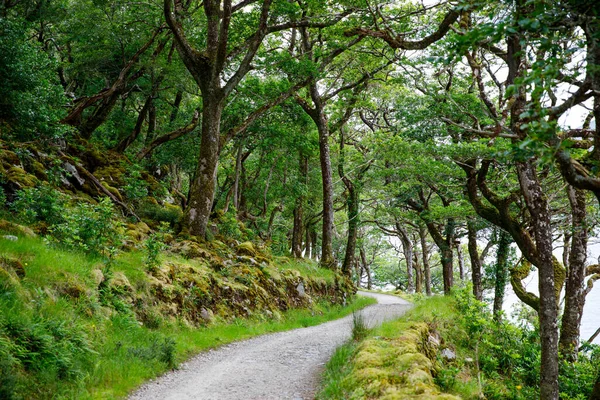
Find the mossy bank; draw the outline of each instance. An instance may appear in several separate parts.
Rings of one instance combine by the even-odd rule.
[[[285,258],[273,258],[253,243],[227,245],[218,241],[203,244],[189,240],[170,240],[168,251],[160,254],[160,263],[152,269],[148,267],[146,254],[141,251],[123,252],[112,258],[87,256],[80,252],[63,250],[58,245],[36,236],[25,227],[4,220],[0,240],[0,398],[119,398],[144,381],[170,368],[199,350],[260,333],[314,324],[350,312],[354,308],[341,306],[352,302],[354,289],[351,284],[331,271],[319,269],[315,264],[298,265],[301,270],[310,271],[310,277],[293,268],[298,264]],[[353,307],[365,306],[364,300]]]

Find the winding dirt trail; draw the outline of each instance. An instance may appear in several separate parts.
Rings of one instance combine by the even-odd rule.
[[[251,339],[226,345],[217,349],[202,353],[181,365],[179,369],[147,383],[130,396],[130,400],[152,399],[169,400],[186,400],[190,399],[213,400],[280,400],[285,399],[304,400],[313,399],[325,363],[329,360],[335,349],[351,337],[352,315],[344,318],[316,326],[261,336]],[[379,303],[367,307],[361,311],[366,321],[371,327],[384,321],[402,316],[412,305],[397,297],[372,293],[358,292],[362,295],[376,298]]]

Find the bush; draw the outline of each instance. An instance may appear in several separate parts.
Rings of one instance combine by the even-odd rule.
[[[58,80],[56,72],[57,64],[55,60],[44,53],[39,44],[34,40],[30,40],[30,23],[20,19],[0,18],[0,94],[0,135],[8,127],[6,131],[19,140],[59,137],[67,133],[67,127],[59,122],[64,115],[64,107],[67,102],[63,89]]]
[[[62,222],[63,218],[62,214],[64,210],[65,202],[64,196],[58,191],[52,187],[47,185],[41,185],[37,187],[24,189],[17,192],[15,201],[12,203],[11,208],[23,222],[31,224],[37,222],[45,222],[51,225],[57,224]]]
[[[125,185],[123,189],[125,196],[130,200],[134,202],[139,202],[143,198],[148,197],[148,183],[142,179],[141,169],[138,166],[134,165],[130,167],[130,168],[124,178]]]
[[[169,223],[171,227],[174,227],[180,223],[183,214],[181,210],[177,207],[173,206],[165,207],[149,202],[145,202],[140,205],[137,209],[138,215],[142,218],[148,219],[159,222],[165,222]]]
[[[155,232],[150,235],[149,236],[144,243],[145,251],[145,259],[146,265],[149,271],[154,271],[160,264],[159,256],[161,252],[165,250],[168,246],[165,243],[165,235],[168,234],[168,223],[162,221],[158,232]]]
[[[114,208],[110,200],[105,197],[97,205],[85,204],[80,204],[65,214],[63,223],[51,227],[51,233],[56,241],[62,245],[69,248],[85,251],[98,255],[109,255],[121,246],[122,242],[122,236],[120,232],[122,227],[122,223],[114,219]]]

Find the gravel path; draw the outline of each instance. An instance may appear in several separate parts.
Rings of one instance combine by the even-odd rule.
[[[351,334],[352,316],[343,318],[316,326],[260,336],[255,338],[230,344],[211,351],[204,352],[181,365],[179,370],[171,372],[145,384],[128,398],[132,400],[145,399],[175,400],[198,399],[232,400],[267,399],[279,400],[283,399],[306,400],[313,398],[324,364],[329,360],[335,349],[349,339]],[[376,297],[378,304],[367,307],[361,311],[367,323],[372,326],[387,320],[399,317],[410,308],[411,304],[397,297],[373,293],[359,292],[363,296]]]

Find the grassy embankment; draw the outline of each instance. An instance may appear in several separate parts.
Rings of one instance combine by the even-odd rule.
[[[250,270],[248,266],[238,269],[232,267],[219,272],[210,271],[200,261],[169,254],[153,277],[145,267],[143,253],[135,251],[122,253],[111,262],[50,246],[39,238],[20,237],[16,242],[0,237],[0,398],[65,398],[98,399],[121,398],[141,383],[166,371],[197,352],[229,342],[267,333],[314,325],[346,315],[373,302],[373,299],[357,298],[345,307],[327,302],[326,296],[309,298],[311,287],[328,287],[334,283],[335,275],[312,264],[304,264],[281,259],[267,266]],[[308,295],[295,308],[267,303],[279,300],[276,294],[269,298],[257,277],[279,284],[293,278],[304,282]],[[195,293],[192,279],[181,271],[189,271],[208,280],[223,297],[206,299],[206,304],[214,305],[215,312],[210,311],[210,320],[197,322],[189,317],[197,304],[207,293]],[[229,309],[239,309],[236,298],[245,303],[246,317],[232,314]],[[251,304],[255,291],[262,296],[261,304]],[[169,283],[158,281],[163,272],[170,274]],[[186,304],[185,297],[193,292],[195,296]],[[230,298],[224,296],[227,291],[234,291]],[[168,315],[169,306],[174,310],[172,316]]]
[[[517,326],[505,318],[497,321],[486,304],[475,300],[469,287],[454,291],[453,296],[436,296],[416,301],[413,309],[400,319],[386,323],[367,334],[365,339],[352,341],[339,348],[327,366],[318,399],[455,399],[522,400],[539,398],[539,373],[541,360],[538,328],[534,318]],[[561,360],[559,383],[561,400],[588,400],[600,366],[600,346],[584,343],[577,362]]]

